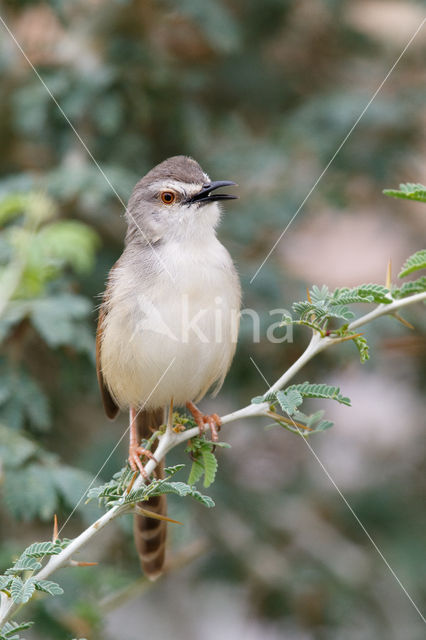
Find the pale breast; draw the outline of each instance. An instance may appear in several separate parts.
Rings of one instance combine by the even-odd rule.
[[[170,274],[159,272],[147,274],[143,262],[131,259],[127,263],[125,253],[113,274],[108,292],[109,296],[101,350],[101,365],[104,378],[112,394],[121,407],[133,406],[158,407],[168,404],[173,396],[175,405],[181,405],[190,400],[198,401],[212,385],[221,386],[234,354],[239,324],[240,292],[239,281],[230,257],[225,248],[215,238],[208,245],[187,247],[181,242],[167,244],[167,254],[162,255]]]

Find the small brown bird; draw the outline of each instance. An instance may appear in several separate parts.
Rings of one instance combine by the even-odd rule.
[[[129,462],[132,469],[145,473],[140,457],[153,455],[141,447],[141,440],[148,437],[164,423],[164,410],[171,405],[188,407],[202,432],[206,424],[211,429],[212,439],[217,439],[219,417],[203,415],[195,405],[213,386],[215,394],[221,387],[234,355],[238,331],[241,294],[239,280],[230,255],[217,238],[215,230],[220,218],[219,202],[236,196],[215,193],[218,188],[236,184],[229,181],[212,182],[196,161],[187,156],[175,156],[159,164],[137,183],[130,198],[126,212],[128,227],[123,254],[111,269],[99,314],[97,333],[97,371],[105,412],[110,419],[115,418],[119,410],[130,409],[130,433]],[[165,521],[137,515],[134,526],[135,542],[145,573],[153,579],[161,574],[164,561],[166,530]],[[166,497],[160,496],[143,503],[143,507],[162,515],[166,514]],[[156,468],[157,477],[163,477],[163,464]]]

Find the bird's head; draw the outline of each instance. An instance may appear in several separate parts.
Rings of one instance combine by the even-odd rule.
[[[231,181],[212,181],[196,161],[187,156],[174,156],[157,165],[140,180],[135,187],[129,201],[126,214],[129,226],[128,240],[137,239],[139,233],[141,242],[148,241],[154,243],[174,239],[194,238],[202,240],[205,234],[213,231],[219,222],[220,214],[219,201],[233,199],[238,196],[215,192],[218,188],[236,185]]]

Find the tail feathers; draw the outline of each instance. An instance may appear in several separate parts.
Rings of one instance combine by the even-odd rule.
[[[134,515],[134,540],[140,558],[143,571],[150,579],[154,580],[162,574],[165,556],[167,526],[166,522],[139,515]],[[163,409],[151,411],[141,411],[137,417],[137,424],[139,439],[151,437],[152,433],[163,424],[164,414]],[[140,504],[141,507],[165,516],[167,512],[167,503],[165,495],[154,497]],[[155,478],[164,478],[164,465],[162,461],[155,470]]]

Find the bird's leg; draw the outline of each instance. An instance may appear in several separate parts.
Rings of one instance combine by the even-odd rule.
[[[170,430],[173,428],[173,397],[172,397],[170,402],[168,414],[167,419],[167,429]]]
[[[155,460],[155,458],[152,452],[140,446],[138,438],[136,418],[138,413],[137,409],[134,407],[130,407],[130,433],[129,454],[128,459],[130,466],[133,471],[139,471],[143,478],[147,480],[147,475],[141,461],[140,456],[142,455]]]
[[[218,431],[220,430],[221,422],[219,416],[216,414],[207,415],[202,413],[196,406],[193,402],[187,402],[186,406],[194,418],[197,424],[199,431],[200,436],[202,436],[205,430],[205,426],[207,425],[211,432],[212,437],[212,441],[216,442],[219,440]]]

